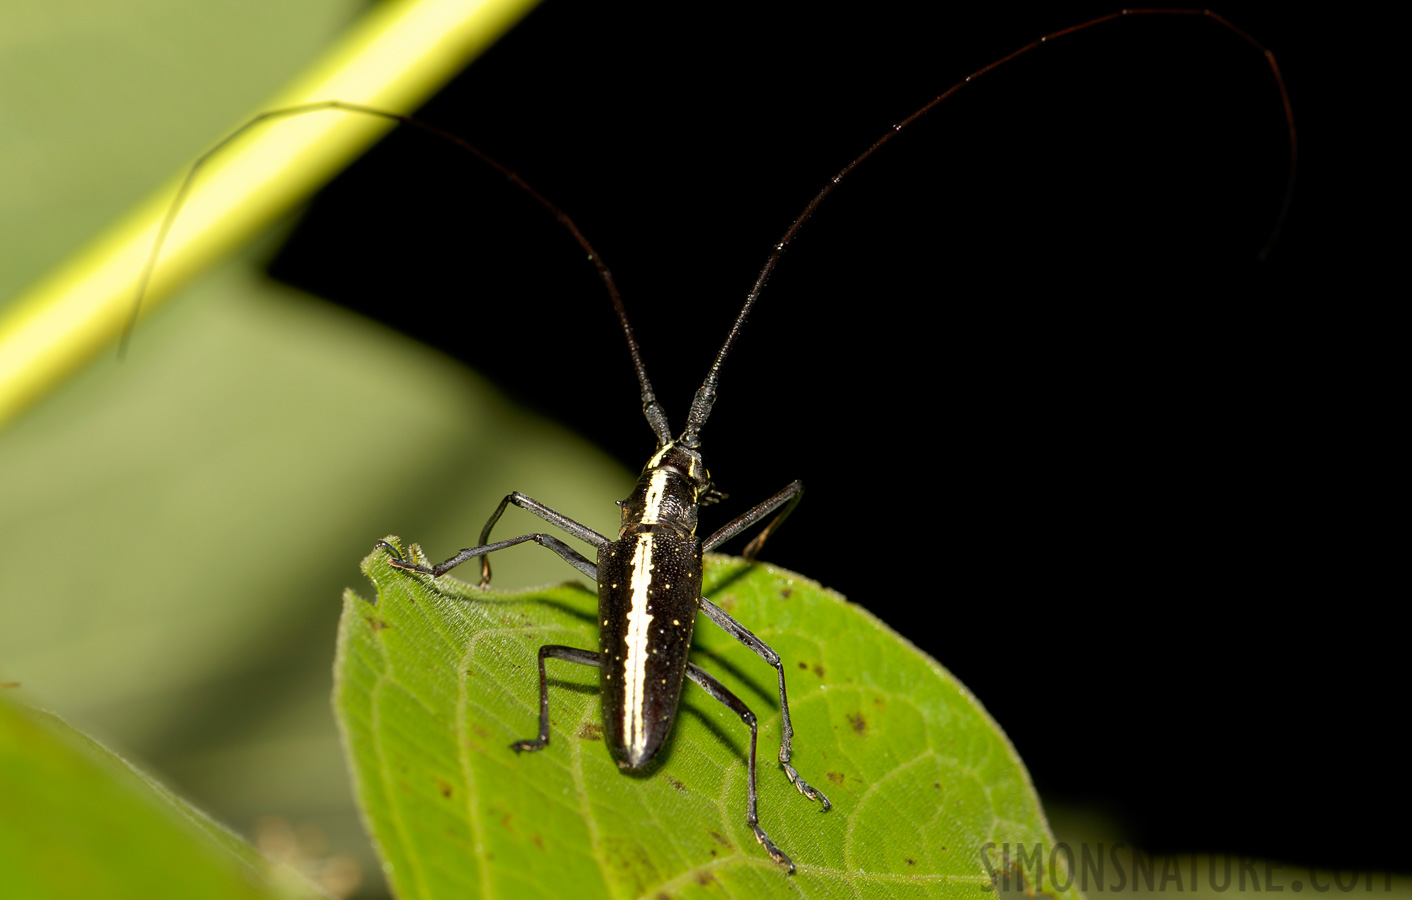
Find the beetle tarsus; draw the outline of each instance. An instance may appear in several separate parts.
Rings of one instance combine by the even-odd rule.
[[[759,825],[752,822],[750,825],[757,840],[772,859],[786,867],[789,874],[795,874],[795,865],[789,857],[774,844]]]
[[[831,803],[823,792],[813,787],[800,777],[795,769],[788,763],[782,761],[782,765],[789,780],[801,793],[810,799],[821,803],[823,811],[828,812],[831,808]]]
[[[381,548],[386,550],[390,557],[389,562],[395,565],[404,561],[402,558],[400,549],[389,542],[385,540],[378,540],[374,546],[374,550]]]
[[[380,540],[375,543],[374,549],[383,548],[389,553],[388,564],[395,568],[426,574],[434,575],[435,573],[425,567],[416,564],[404,559],[399,548],[384,540]]]

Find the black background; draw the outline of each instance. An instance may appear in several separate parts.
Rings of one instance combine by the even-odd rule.
[[[987,75],[910,129],[843,183],[786,254],[725,371],[715,415],[703,433],[708,463],[730,502],[707,512],[706,531],[798,477],[809,487],[802,506],[763,556],[836,588],[873,611],[958,674],[1008,731],[1046,799],[1102,808],[1148,851],[1229,851],[1334,867],[1409,868],[1409,854],[1396,840],[1409,797],[1395,725],[1406,715],[1405,676],[1384,646],[1386,532],[1368,516],[1387,477],[1365,422],[1381,362],[1345,279],[1351,222],[1334,214],[1343,175],[1331,160],[1353,138],[1336,128],[1330,75],[1347,22],[1233,4],[1220,11],[1278,54],[1299,123],[1301,165],[1292,208],[1268,261],[1256,261],[1279,216],[1291,156],[1279,94],[1264,57],[1240,38],[1203,17],[1134,17],[1075,34]],[[418,115],[477,143],[569,212],[615,271],[656,386],[675,427],[769,248],[814,192],[884,131],[963,76],[1040,35],[1112,10],[1068,3],[929,12],[877,4],[829,14],[820,5],[650,8],[631,13],[548,2]],[[271,271],[453,353],[523,402],[579,430],[636,470],[653,448],[621,336],[592,269],[559,225],[515,188],[437,141],[406,131],[389,139],[318,200]]]

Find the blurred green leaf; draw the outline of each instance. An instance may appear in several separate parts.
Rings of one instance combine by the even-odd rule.
[[[136,351],[121,365],[109,359],[86,371],[0,436],[0,535],[9,574],[0,602],[0,681],[20,681],[25,702],[60,710],[73,724],[151,765],[200,805],[244,832],[267,813],[321,829],[340,853],[368,850],[355,810],[328,701],[341,589],[357,576],[347,560],[363,555],[390,528],[438,535],[448,551],[474,536],[504,494],[515,488],[564,500],[566,512],[600,528],[632,478],[582,441],[515,408],[461,366],[360,318],[262,280],[243,262],[227,266],[143,327]],[[537,584],[562,577],[562,563],[546,554],[507,555],[498,572],[511,584]]]
[[[409,340],[256,274],[270,246],[267,242],[191,285],[179,302],[145,319],[124,364],[105,354],[0,432],[0,537],[9,579],[0,600],[0,682],[21,681],[25,701],[61,711],[75,726],[153,767],[200,805],[244,832],[269,813],[321,831],[339,853],[364,852],[369,882],[378,877],[353,805],[328,701],[340,592],[352,576],[348,564],[391,528],[464,540],[511,488],[560,498],[588,521],[608,512],[631,478],[584,442],[506,403],[483,380]],[[97,6],[84,0],[6,6],[0,60],[0,301],[65,259],[304,69],[368,5],[360,0],[117,0]],[[505,575],[523,585],[559,577],[531,554],[506,562]],[[367,428],[374,408],[394,424]]]
[[[0,699],[0,865],[5,898],[140,898],[149,899],[313,897],[317,892],[288,872],[276,874],[253,848],[111,752],[50,714],[20,709]]]
[[[710,558],[705,592],[774,647],[786,661],[795,730],[795,762],[802,776],[830,794],[830,813],[796,793],[775,762],[779,726],[774,671],[750,651],[702,618],[692,656],[760,715],[760,823],[799,867],[791,878],[761,850],[745,823],[747,730],[734,713],[692,686],[683,691],[683,711],[660,761],[643,776],[621,774],[602,744],[596,670],[550,662],[553,738],[542,752],[516,756],[509,743],[535,734],[538,712],[536,651],[545,642],[597,648],[597,593],[577,584],[515,595],[479,592],[447,576],[434,582],[392,568],[379,551],[362,564],[377,589],[376,604],[346,593],[336,674],[335,702],[362,807],[398,893],[404,900],[475,895],[609,897],[659,896],[970,897],[994,891],[982,854],[985,843],[1052,842],[1027,774],[1000,729],[951,675],[860,608],[800,577],[732,558]],[[1073,899],[1077,893],[1056,891],[1047,875],[1041,889]]]

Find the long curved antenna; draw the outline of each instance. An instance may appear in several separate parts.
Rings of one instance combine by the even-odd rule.
[[[119,357],[124,355],[139,316],[142,302],[163,246],[199,172],[207,162],[238,137],[257,125],[271,120],[320,111],[345,111],[377,116],[411,126],[448,142],[470,153],[526,192],[553,215],[570,233],[594,265],[609,294],[625,335],[640,386],[644,414],[658,440],[659,448],[672,440],[664,409],[655,397],[641,357],[639,347],[611,272],[600,256],[570,217],[517,174],[464,139],[410,116],[359,104],[336,100],[327,100],[270,110],[257,115],[223,138],[196,159],[185,176],[159,228],[156,240],[140,275],[130,316],[120,339]]]
[[[1279,91],[1287,126],[1290,152],[1288,175],[1283,201],[1269,236],[1256,258],[1261,261],[1266,258],[1276,241],[1291,206],[1297,162],[1297,138],[1292,109],[1285,83],[1273,53],[1244,31],[1209,9],[1125,9],[1047,34],[968,75],[889,130],[830,180],[813,198],[773,248],[705,379],[693,398],[686,426],[680,441],[685,447],[699,447],[699,433],[708,418],[715,400],[720,369],[738,337],[749,314],[784,251],[803,225],[846,176],[909,125],[929,112],[962,88],[991,71],[1051,41],[1109,21],[1133,15],[1199,15],[1215,21],[1259,50],[1267,60]]]

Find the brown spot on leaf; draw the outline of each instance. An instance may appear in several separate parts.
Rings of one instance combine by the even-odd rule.
[[[452,798],[454,791],[453,785],[449,782],[440,778],[435,779],[439,793],[446,798]]]
[[[585,724],[578,733],[578,737],[583,740],[598,741],[602,740],[602,729],[600,725],[596,723],[590,722]]]
[[[542,837],[539,833],[531,834],[531,841],[537,849],[542,851],[545,849]]]
[[[694,874],[695,879],[698,884],[703,886],[708,885],[715,881],[714,875],[709,870],[703,869],[698,869]]]
[[[910,858],[905,858],[905,862],[910,866],[915,866],[916,864],[915,860]]]
[[[798,667],[802,670],[808,670],[808,664],[803,661],[798,662]]]
[[[595,851],[600,855],[605,871],[632,873],[650,871],[660,863],[654,855],[654,849],[635,840],[631,840],[604,835]],[[641,892],[641,886],[633,893],[637,896],[651,896]]]
[[[713,831],[709,834],[715,841],[728,848],[731,846],[727,839],[719,833]]]
[[[678,791],[685,791],[686,787],[682,782],[670,776],[664,776],[667,782]]]
[[[483,739],[489,740],[491,736],[487,730],[481,725],[473,723],[471,726],[473,732],[478,736]]]
[[[813,672],[818,678],[823,679],[825,674],[825,670],[821,665],[816,663],[813,667]]]
[[[0,683],[0,689],[13,689],[21,687],[21,682],[14,681],[16,682],[6,682]]]
[[[884,700],[880,697],[875,697],[873,701],[875,705],[880,708],[885,706]]]
[[[832,783],[842,785],[846,777],[841,773],[831,771],[826,773],[826,776]]]
[[[789,588],[785,588],[780,590],[780,596],[784,599],[788,599],[793,595],[793,590]]]
[[[386,628],[391,627],[384,621],[370,616],[365,618],[373,632],[377,633]]]
[[[850,726],[855,733],[861,735],[865,735],[868,730],[868,724],[862,713],[852,713],[847,715],[847,720]]]

